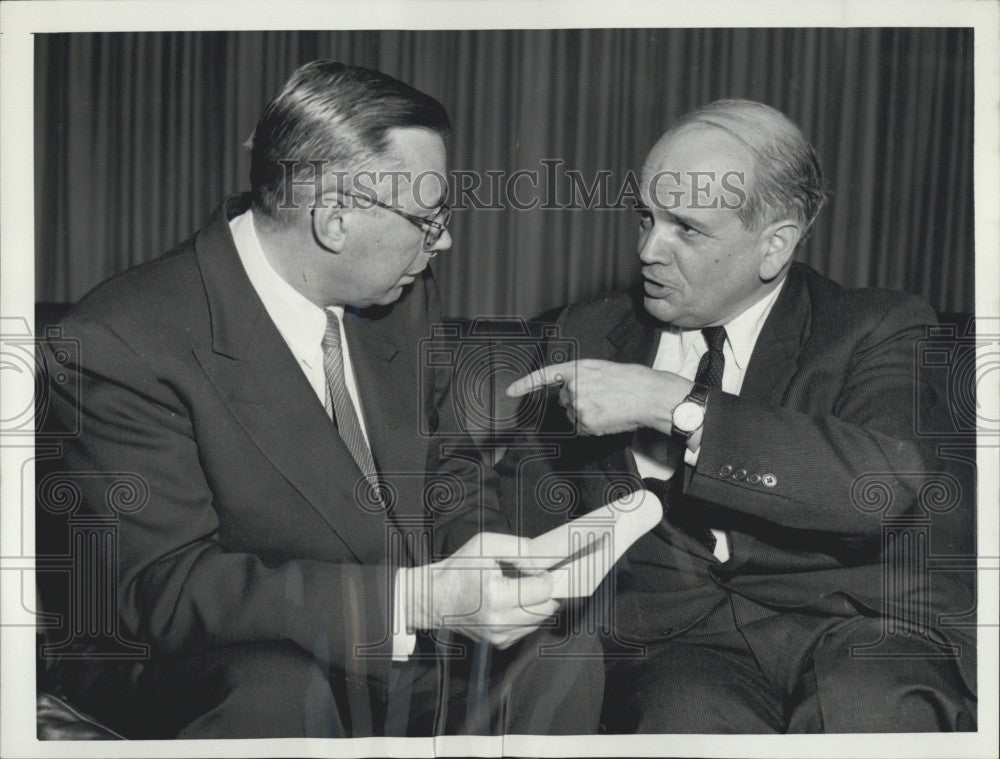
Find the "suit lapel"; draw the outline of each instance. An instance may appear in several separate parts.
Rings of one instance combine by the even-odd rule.
[[[810,303],[799,267],[793,265],[789,272],[786,282],[760,333],[747,367],[739,397],[776,406],[780,405],[790,382],[796,371],[798,358],[802,346],[808,335],[810,324]]]
[[[659,330],[651,321],[645,318],[640,319],[634,310],[630,310],[622,318],[607,334],[607,340],[612,346],[611,360],[626,363],[639,363],[651,367],[655,357]]]
[[[195,350],[196,356],[233,415],[261,452],[324,520],[359,561],[383,555],[386,538],[384,514],[365,512],[354,505],[354,486],[362,474],[335,429],[312,388],[259,299],[241,265],[228,228],[228,218],[242,211],[232,198],[195,240],[195,249],[210,307],[212,327],[212,347]],[[345,515],[343,505],[352,504],[350,513]]]

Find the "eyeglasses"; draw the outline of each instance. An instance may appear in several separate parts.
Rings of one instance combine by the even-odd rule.
[[[379,201],[369,196],[360,196],[352,193],[342,192],[345,196],[358,198],[379,207],[392,212],[400,216],[423,230],[424,234],[422,245],[425,251],[430,251],[438,242],[446,229],[451,217],[451,207],[445,203],[440,206],[432,217],[427,218],[413,215]]]

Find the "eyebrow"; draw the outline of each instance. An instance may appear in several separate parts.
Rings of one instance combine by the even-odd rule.
[[[703,223],[683,214],[670,210],[657,207],[657,210],[668,216],[670,219],[679,221],[687,226],[691,227],[700,231],[705,232],[705,227]],[[648,205],[641,201],[634,208],[635,211],[646,211],[652,213],[653,211]]]
[[[664,213],[673,219],[675,219],[690,227],[703,231],[705,228],[702,223],[688,216],[668,210],[664,210]]]
[[[431,204],[424,203],[422,198],[415,196],[417,203],[417,207],[414,214],[429,219],[439,211],[446,202],[448,194],[446,187],[442,192],[440,192]],[[399,204],[402,208],[402,203]]]

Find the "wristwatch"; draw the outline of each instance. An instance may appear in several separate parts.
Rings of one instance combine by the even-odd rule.
[[[688,395],[673,411],[671,437],[685,447],[691,435],[703,425],[709,389],[706,385],[694,383]]]

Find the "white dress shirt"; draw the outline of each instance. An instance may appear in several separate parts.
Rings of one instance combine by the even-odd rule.
[[[742,386],[747,366],[764,323],[784,285],[783,281],[776,288],[725,325],[727,337],[723,349],[725,363],[721,390],[738,396]],[[691,380],[695,378],[701,357],[708,349],[700,329],[684,330],[666,326],[661,332],[658,348],[652,368],[656,370],[669,371]],[[669,452],[664,456],[661,445],[655,449],[648,443],[649,437],[637,435],[631,449],[641,477],[654,477],[669,480],[680,463],[681,452],[675,444],[665,448]],[[714,555],[723,562],[729,559],[729,544],[724,530],[711,529],[716,541]],[[700,449],[694,451],[684,448],[684,463],[693,466],[697,464]]]
[[[254,227],[252,210],[231,219],[230,227],[238,254],[252,285],[263,303],[265,308],[308,380],[321,404],[326,408],[328,391],[321,344],[327,325],[327,311],[336,314],[340,328],[345,380],[350,398],[357,413],[365,440],[370,445],[343,324],[344,308],[334,305],[325,310],[316,305],[284,280],[270,265],[262,248]]]
[[[344,308],[335,306],[324,310],[300,293],[280,276],[269,263],[255,231],[252,211],[248,211],[230,220],[230,228],[238,255],[254,289],[324,408],[328,407],[328,388],[323,359],[322,341],[327,325],[327,311],[336,314],[340,331],[345,381],[350,398],[357,414],[366,443],[370,443],[352,365],[343,323]],[[403,624],[393,636],[393,658],[400,661],[408,658],[415,648],[415,636],[407,633]],[[394,607],[394,621],[405,619],[402,594],[396,592]]]

